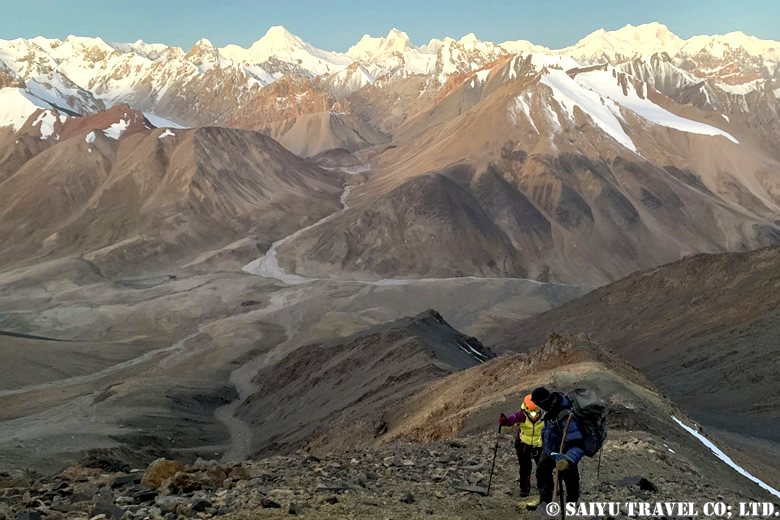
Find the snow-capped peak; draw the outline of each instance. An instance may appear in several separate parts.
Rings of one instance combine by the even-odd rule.
[[[457,42],[466,48],[473,48],[478,44],[482,42],[476,37],[475,33],[472,32],[464,36]]]
[[[402,53],[411,47],[411,42],[408,34],[397,29],[393,28],[388,33],[386,37],[373,37],[367,34],[363,36],[359,42],[350,48],[347,52],[347,56],[357,60],[369,61],[378,57],[386,57],[395,53]]]
[[[572,46],[558,51],[560,53],[565,53],[586,61],[603,58],[612,59],[619,57],[631,58],[648,55],[658,52],[666,52],[671,55],[676,54],[685,42],[669,30],[667,26],[656,22],[635,26],[629,24],[617,30],[611,31],[600,29],[591,33]]]
[[[283,54],[293,52],[298,49],[304,49],[308,46],[301,39],[290,32],[284,26],[272,26],[267,31],[264,36],[250,46],[249,51],[256,55],[263,55],[269,57],[275,54]]]
[[[410,38],[407,33],[399,30],[400,29],[392,28],[388,33],[386,40],[388,46],[402,50],[410,45]]]
[[[194,46],[194,47],[203,48],[214,48],[214,46],[211,41],[205,38],[202,38],[196,42]]]
[[[346,55],[336,52],[330,52],[319,49],[305,42],[282,26],[272,26],[263,37],[255,42],[247,49],[241,47],[237,45],[229,45],[219,50],[222,56],[235,62],[254,64],[262,64],[272,60],[284,62],[300,68],[309,73],[317,75],[338,71],[349,65],[353,60]]]
[[[627,40],[633,40],[639,42],[643,42],[655,38],[662,41],[667,40],[671,40],[678,43],[682,40],[677,36],[664,24],[657,22],[651,22],[636,26],[628,24],[618,30],[607,32],[615,37]]]
[[[685,54],[694,55],[702,51],[705,51],[717,56],[722,56],[727,49],[736,50],[741,48],[748,54],[752,56],[758,56],[776,61],[780,59],[780,42],[771,40],[764,40],[748,35],[740,31],[735,31],[723,35],[703,36],[695,36],[687,40],[681,49]]]
[[[212,43],[207,39],[203,38],[198,41],[190,50],[185,57],[198,67],[200,72],[205,72],[215,67],[223,67],[231,65],[230,61],[223,58],[218,49],[214,47]]]
[[[511,54],[516,54],[523,53],[530,54],[534,53],[547,54],[551,52],[548,48],[535,44],[527,40],[517,40],[513,41],[506,41],[498,45]]]

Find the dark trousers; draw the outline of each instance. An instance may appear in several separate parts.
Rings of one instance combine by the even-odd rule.
[[[524,443],[516,438],[515,445],[519,465],[520,477],[520,486],[521,492],[529,493],[531,488],[532,463],[536,462],[538,468],[539,461],[542,451],[541,447],[534,447]]]
[[[537,484],[539,488],[540,496],[540,501],[549,503],[553,501],[553,489],[554,487],[553,474],[556,464],[555,460],[543,453],[537,465]],[[558,473],[566,490],[566,502],[578,502],[580,483],[577,465],[570,465],[567,470]]]

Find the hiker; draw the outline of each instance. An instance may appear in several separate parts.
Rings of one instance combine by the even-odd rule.
[[[554,500],[553,493],[554,487],[553,472],[557,468],[559,476],[566,488],[566,502],[577,502],[579,498],[580,479],[577,465],[584,454],[584,438],[577,420],[573,413],[571,399],[564,394],[557,392],[551,392],[543,387],[538,387],[531,392],[531,400],[543,411],[545,424],[542,434],[543,441],[541,457],[537,464],[537,484],[540,495],[540,503],[549,503]],[[569,424],[563,449],[561,445],[567,420]]]
[[[512,426],[519,423],[520,427],[515,436],[515,448],[519,464],[520,482],[520,497],[526,497],[530,496],[533,461],[538,465],[542,450],[542,431],[544,424],[541,411],[531,398],[531,394],[527,394],[523,400],[520,411],[507,417],[502,413],[498,421],[501,426]]]

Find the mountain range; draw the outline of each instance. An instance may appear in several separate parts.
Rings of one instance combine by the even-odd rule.
[[[417,48],[398,29],[381,38],[365,36],[344,54],[317,49],[277,26],[248,48],[231,45],[219,49],[202,39],[190,51],[143,42],[110,45],[99,39],[79,38],[0,41],[0,63],[3,71],[0,104],[0,176],[7,195],[20,200],[4,208],[4,222],[15,228],[22,200],[53,188],[45,173],[23,174],[66,156],[89,172],[98,157],[105,168],[121,169],[132,162],[159,162],[186,127],[216,126],[257,131],[271,137],[293,153],[308,159],[338,148],[355,155],[342,160],[372,170],[372,176],[353,175],[349,208],[310,232],[303,232],[279,248],[280,264],[307,276],[367,279],[398,277],[517,277],[548,281],[595,285],[696,252],[750,249],[780,241],[780,147],[777,42],[758,40],[739,33],[682,40],[658,23],[593,33],[571,47],[552,51],[526,42],[482,43],[474,35],[433,41]],[[238,240],[251,224],[206,240],[207,233],[172,226],[165,239],[143,233],[117,207],[106,213],[93,197],[106,197],[104,181],[94,178],[77,197],[90,204],[89,218],[112,223],[116,230],[89,243],[90,254],[143,236],[141,248],[175,248],[185,237],[217,249]],[[42,237],[19,254],[9,250],[0,256],[8,261],[47,253],[78,215],[47,215],[48,211],[25,222]],[[236,134],[222,154],[204,152],[214,164],[202,173],[248,171],[235,155],[249,144]],[[234,227],[254,210],[233,200],[222,208]],[[229,175],[205,181],[245,195],[245,180]],[[168,127],[154,146],[137,146],[141,128]],[[164,194],[149,200],[141,187],[139,197],[150,211],[154,201],[171,202]],[[171,183],[199,192],[195,175]],[[138,171],[137,186],[153,186],[147,170]],[[130,162],[114,159],[116,146],[131,154]],[[68,120],[103,121],[101,127]],[[102,130],[95,147],[91,130]]]
[[[189,50],[144,42],[118,44],[90,38],[0,40],[0,415],[0,467],[54,472],[89,455],[74,472],[147,464],[156,457],[241,459],[302,449],[327,452],[363,447],[378,455],[398,441],[436,470],[440,457],[417,444],[461,435],[482,441],[498,415],[538,383],[569,389],[582,381],[607,395],[616,432],[604,456],[621,462],[626,449],[638,454],[641,464],[620,466],[620,478],[642,471],[684,482],[694,467],[717,487],[742,496],[763,497],[754,483],[740,480],[686,429],[693,417],[744,467],[767,482],[778,477],[766,454],[777,454],[775,374],[780,224],[780,44],[736,33],[682,39],[655,23],[593,33],[565,49],[548,49],[526,41],[482,42],[473,34],[415,45],[395,28],[383,37],[365,36],[345,52],[322,51],[277,26],[248,48],[200,41]],[[47,490],[40,500],[0,499],[0,515],[59,506]],[[481,471],[470,469],[457,497],[485,481]],[[146,514],[123,490],[110,500]],[[257,476],[250,486],[279,486],[282,478]],[[394,462],[375,465],[394,486]],[[298,453],[284,460],[303,467],[313,461]],[[81,503],[70,498],[89,519],[97,505]],[[143,500],[171,500],[137,488]],[[469,457],[481,457],[490,448],[468,448]],[[148,513],[162,518],[164,507],[157,503]],[[607,497],[615,488],[602,488],[592,496]],[[15,480],[0,472],[0,487]],[[664,481],[665,494],[678,488]]]
[[[188,50],[140,41],[130,44],[109,44],[101,39],[71,36],[61,40],[43,38],[0,40],[0,87],[23,89],[13,94],[20,106],[15,113],[3,113],[0,123],[18,125],[25,112],[36,106],[55,106],[83,114],[121,102],[190,125],[218,124],[269,129],[271,122],[305,114],[329,111],[343,115],[352,113],[348,95],[369,85],[382,89],[387,83],[413,76],[428,76],[417,93],[439,93],[453,77],[487,69],[499,59],[516,54],[543,56],[567,69],[576,64],[620,64],[628,71],[671,97],[676,89],[701,90],[700,107],[711,108],[730,116],[712,94],[743,94],[766,91],[776,98],[780,84],[780,42],[762,40],[737,32],[714,36],[696,36],[684,41],[662,24],[654,23],[634,27],[630,25],[615,31],[598,30],[568,48],[553,50],[522,40],[497,43],[479,41],[473,33],[458,39],[434,39],[424,46],[414,46],[406,34],[394,28],[384,37],[365,36],[345,53],[319,50],[280,26],[270,28],[264,36],[246,49],[235,44],[218,48],[203,38]],[[257,117],[268,110],[275,113],[262,120]],[[281,84],[271,89],[264,88],[281,80]]]

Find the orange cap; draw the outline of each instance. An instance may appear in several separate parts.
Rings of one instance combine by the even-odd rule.
[[[523,403],[525,406],[527,410],[531,411],[538,410],[538,406],[533,402],[531,398],[531,394],[529,394],[525,396]]]

